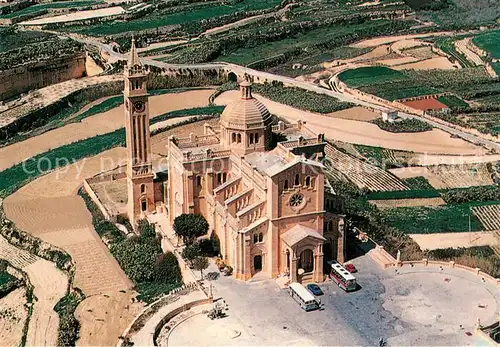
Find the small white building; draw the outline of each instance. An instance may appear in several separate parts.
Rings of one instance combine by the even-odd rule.
[[[398,117],[398,112],[397,110],[389,109],[382,109],[381,112],[382,118],[384,122],[388,122],[391,123],[395,122]]]

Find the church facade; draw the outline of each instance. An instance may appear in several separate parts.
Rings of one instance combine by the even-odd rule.
[[[186,138],[170,137],[168,143],[168,166],[167,179],[162,179],[152,170],[147,91],[145,86],[146,76],[133,45],[125,76],[125,103],[127,148],[128,216],[132,223],[151,213],[164,213],[172,226],[176,217],[185,213],[203,214],[209,224],[209,234],[214,233],[220,241],[220,252],[225,262],[232,266],[234,277],[246,281],[258,273],[270,278],[288,273],[292,281],[323,281],[324,261],[328,258],[344,262],[345,240],[342,214],[333,212],[342,201],[334,193],[325,177],[321,160],[324,155],[325,142],[323,136],[311,133],[302,122],[292,125],[276,122],[263,104],[252,96],[250,82],[241,82],[239,100],[227,106],[221,116],[219,128],[204,125],[203,135],[192,135]]]

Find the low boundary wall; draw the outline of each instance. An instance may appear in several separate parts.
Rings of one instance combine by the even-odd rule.
[[[457,268],[471,273],[485,280],[490,282],[500,288],[500,279],[492,276],[484,272],[479,268],[473,268],[463,265],[459,264],[454,261],[441,261],[429,260],[425,258],[421,260],[413,261],[400,261],[396,259],[390,254],[384,250],[382,246],[375,246],[377,247],[369,252],[369,253],[373,260],[383,268],[410,266],[439,267]],[[387,260],[387,263],[381,263],[381,259]]]

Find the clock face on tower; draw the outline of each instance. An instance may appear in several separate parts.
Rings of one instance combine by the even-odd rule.
[[[137,112],[143,112],[145,109],[145,103],[141,101],[138,101],[134,102],[134,110]]]

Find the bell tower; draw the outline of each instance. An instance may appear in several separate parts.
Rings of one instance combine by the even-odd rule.
[[[153,180],[154,174],[152,170],[151,147],[150,139],[149,122],[148,94],[146,86],[147,78],[147,73],[140,61],[135,45],[135,40],[132,39],[130,54],[125,71],[124,99],[126,136],[127,164],[128,214],[130,222],[135,229],[138,220],[144,218],[146,213],[151,212],[155,210]]]

